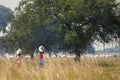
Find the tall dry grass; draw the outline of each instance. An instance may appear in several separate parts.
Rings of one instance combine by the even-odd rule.
[[[78,62],[74,62],[73,59],[63,58],[51,58],[45,59],[45,63],[43,67],[36,71],[37,70],[35,70],[38,65],[38,58],[35,58],[35,60],[27,59],[23,59],[22,64],[22,66],[19,70],[16,66],[16,64],[14,64],[15,60],[16,59],[9,60],[0,58],[0,80],[120,80],[120,58],[100,58],[102,59],[82,58],[82,59],[80,63]]]

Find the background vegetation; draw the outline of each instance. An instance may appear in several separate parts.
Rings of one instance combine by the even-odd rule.
[[[115,39],[120,37],[120,20],[119,7],[120,7],[119,3],[115,0],[74,0],[76,1],[70,0],[58,0],[60,1],[52,0],[22,0],[19,4],[19,5],[16,9],[15,16],[14,20],[12,20],[11,30],[9,31],[7,36],[1,38],[1,44],[9,50],[9,52],[13,52],[17,47],[22,48],[23,52],[31,54],[37,48],[41,45],[45,45],[44,46],[47,52],[64,50],[75,52],[78,57],[82,56],[81,55],[86,49],[89,45],[90,47],[93,42],[93,41],[97,40],[103,43],[107,43],[113,39],[114,37]]]

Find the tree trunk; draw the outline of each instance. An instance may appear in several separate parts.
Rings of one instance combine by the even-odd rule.
[[[33,59],[34,59],[34,56],[33,51],[30,51],[30,58]]]
[[[52,52],[48,51],[49,57],[51,57],[51,53]]]
[[[77,46],[75,50],[75,56],[77,56],[73,59],[76,61],[80,61],[81,56],[81,52],[79,48]]]
[[[57,55],[54,51],[54,53],[57,58]]]

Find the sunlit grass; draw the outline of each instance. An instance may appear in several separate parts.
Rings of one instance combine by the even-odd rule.
[[[78,62],[73,61],[73,59],[63,58],[49,58],[45,59],[45,63],[43,67],[36,71],[36,67],[38,66],[38,58],[33,59],[35,60],[27,59],[23,59],[22,62],[22,66],[19,70],[16,66],[16,64],[14,64],[15,60],[15,59],[10,60],[4,59],[0,59],[0,80],[120,80],[120,58],[101,58],[97,59],[87,58],[82,58],[80,63]]]

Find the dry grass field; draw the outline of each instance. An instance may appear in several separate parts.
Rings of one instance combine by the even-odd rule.
[[[73,59],[63,58],[49,58],[45,59],[45,63],[43,67],[36,71],[37,70],[35,70],[38,64],[38,58],[33,59],[35,60],[27,59],[23,59],[22,62],[22,67],[18,69],[14,63],[15,61],[15,59],[8,60],[6,59],[0,58],[0,80],[120,80],[120,58],[101,58],[97,59],[89,58],[82,58],[80,63],[78,62],[73,61]]]

